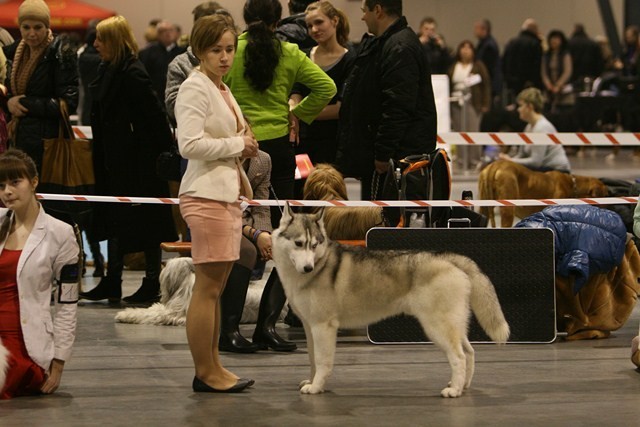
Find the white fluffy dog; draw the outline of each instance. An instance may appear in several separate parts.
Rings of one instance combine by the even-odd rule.
[[[9,359],[9,353],[2,343],[0,339],[0,392],[4,387],[6,376],[6,372],[8,368]]]
[[[160,281],[161,301],[148,308],[128,308],[116,314],[115,320],[122,323],[180,326],[184,326],[186,322],[186,314],[191,299],[195,276],[195,270],[191,257],[181,257],[169,260],[160,275]]]

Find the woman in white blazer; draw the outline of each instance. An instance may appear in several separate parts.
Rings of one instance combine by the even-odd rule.
[[[242,228],[242,214],[239,201],[240,195],[252,197],[251,189],[240,159],[257,156],[258,143],[249,131],[239,107],[222,78],[229,70],[233,62],[237,41],[234,26],[221,15],[211,15],[197,20],[192,31],[190,41],[193,54],[199,59],[200,63],[180,87],[175,106],[179,149],[182,156],[190,161],[180,186],[180,211],[191,231],[192,243],[192,256],[195,267],[195,282],[187,316],[186,333],[195,368],[192,389],[197,392],[239,392],[253,384],[253,380],[240,378],[223,368],[218,354],[220,309],[219,298],[226,284],[234,261],[239,258]]]
[[[0,208],[0,334],[2,345],[9,350],[8,367],[5,383],[0,385],[0,398],[9,398],[22,395],[52,393],[58,388],[65,362],[69,359],[75,337],[78,290],[78,271],[79,247],[72,227],[46,214],[35,196],[38,179],[35,165],[32,159],[20,150],[10,150],[0,155],[0,199],[6,208]],[[53,288],[55,291],[55,313],[52,318],[50,305]]]

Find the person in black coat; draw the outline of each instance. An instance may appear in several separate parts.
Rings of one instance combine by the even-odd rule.
[[[499,47],[495,39],[491,33],[491,22],[485,18],[475,23],[474,28],[474,33],[478,40],[476,47],[476,59],[482,62],[486,67],[491,79],[492,87],[492,96],[495,97],[500,95],[502,87],[502,76],[500,64],[500,58]]]
[[[111,196],[168,197],[168,184],[156,177],[156,160],[161,152],[169,150],[172,139],[169,123],[153,90],[151,81],[143,65],[137,58],[137,45],[128,22],[120,15],[101,21],[97,27],[97,36],[95,45],[103,60],[97,79],[91,85],[94,100],[92,109],[93,155],[97,194]],[[92,300],[109,299],[110,303],[119,301],[121,296],[122,259],[125,253],[145,251],[146,274],[141,287],[131,296],[123,299],[129,303],[150,303],[158,300],[161,255],[160,242],[177,240],[169,205],[110,203],[96,203],[94,215],[95,232],[109,239],[108,273],[96,288],[81,297]]]
[[[69,111],[76,111],[78,96],[78,82],[75,53],[68,37],[59,36],[54,37],[49,27],[50,15],[48,7],[40,0],[21,3],[18,19],[22,39],[5,48],[8,64],[6,84],[8,91],[8,108],[12,118],[8,125],[10,138],[15,146],[28,154],[35,161],[39,176],[42,171],[43,149],[43,138],[57,138],[61,119],[60,100],[65,100]]]
[[[96,34],[95,29],[87,34],[85,47],[84,46],[78,56],[78,71],[80,83],[81,94],[80,98],[79,119],[81,125],[88,126],[91,124],[91,111],[93,100],[89,85],[97,78],[97,74],[101,59],[94,45]]]
[[[542,90],[543,88],[541,73],[542,56],[543,52],[542,47],[541,40],[538,34],[538,27],[536,21],[532,19],[527,19],[523,24],[520,34],[515,38],[509,41],[505,49],[503,57],[503,70],[504,82],[513,99],[524,89],[528,87],[535,87]]]
[[[187,48],[176,45],[178,34],[175,25],[165,21],[161,21],[156,26],[158,39],[150,44],[140,51],[139,56],[140,61],[143,63],[152,82],[153,88],[158,98],[161,102],[164,109],[165,92],[167,77],[168,66],[175,57],[185,52]]]
[[[399,160],[409,155],[430,153],[436,148],[437,117],[429,67],[418,37],[408,26],[406,18],[402,16],[402,2],[398,0],[366,0],[363,4],[363,18],[372,36],[365,35],[351,72],[345,82],[340,115],[339,144],[336,162],[344,175],[362,179],[362,200],[370,200],[379,194],[372,194],[372,182],[384,182],[384,176],[389,166],[389,159]]]
[[[276,37],[280,40],[296,44],[302,50],[310,48],[317,44],[308,33],[305,18],[305,11],[308,5],[318,0],[289,0],[288,4],[290,16],[283,19],[279,22],[275,32]]]
[[[568,43],[569,50],[573,63],[573,72],[571,80],[578,90],[582,90],[591,91],[590,87],[584,85],[586,79],[594,80],[601,75],[604,70],[604,59],[600,47],[597,42],[588,37],[583,24],[576,24],[574,31]]]

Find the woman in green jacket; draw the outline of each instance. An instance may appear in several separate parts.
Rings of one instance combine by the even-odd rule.
[[[310,124],[337,93],[334,82],[294,44],[277,40],[274,31],[282,13],[280,0],[247,0],[244,6],[243,15],[248,28],[239,38],[234,64],[224,79],[251,125],[261,150],[269,153],[272,162],[271,185],[277,199],[292,199],[294,195],[295,154],[294,145],[297,141],[297,120]],[[266,318],[258,320],[258,325],[265,325],[254,332],[253,341],[259,345],[281,351],[291,351],[296,348],[295,344],[284,340],[276,334],[275,325],[285,301],[284,291],[274,269],[263,291],[259,315]],[[302,83],[312,92],[293,108],[289,107],[289,97],[295,83]],[[274,230],[279,225],[281,213],[278,207],[271,207],[271,219]]]

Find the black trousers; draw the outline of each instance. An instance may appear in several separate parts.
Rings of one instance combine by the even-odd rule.
[[[289,140],[289,136],[287,135],[276,139],[259,141],[260,150],[264,151],[270,155],[272,164],[271,179],[271,184],[275,193],[270,195],[270,199],[274,200],[277,196],[278,200],[294,199],[294,193],[295,169],[296,168],[295,157],[295,151],[293,145]],[[274,229],[278,227],[282,216],[280,207],[271,207],[271,222]]]

